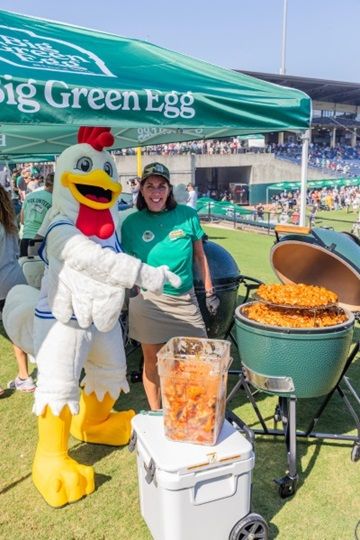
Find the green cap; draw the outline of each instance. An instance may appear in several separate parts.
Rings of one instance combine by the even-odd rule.
[[[170,173],[168,168],[162,164],[157,162],[153,162],[145,166],[143,172],[141,180],[142,181],[146,180],[149,176],[154,175],[160,176],[162,177],[170,183]]]

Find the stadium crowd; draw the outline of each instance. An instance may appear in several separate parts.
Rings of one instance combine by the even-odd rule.
[[[253,146],[249,142],[234,137],[229,139],[213,140],[203,140],[144,146],[142,150],[143,155],[173,156],[193,154],[200,155],[204,154],[211,155],[225,155],[250,153],[273,153],[277,158],[287,160],[297,164],[301,163],[302,144],[295,142],[280,144],[275,143]],[[338,144],[333,148],[324,143],[310,143],[308,163],[310,167],[321,169],[325,173],[330,171],[334,175],[349,178],[360,176],[360,144],[355,147],[342,144]],[[116,151],[114,155],[135,155],[136,151],[133,147]]]
[[[325,144],[320,144],[310,143],[309,148],[309,155],[308,162],[309,166],[331,172],[340,176],[348,178],[360,176],[360,144],[354,147],[342,144],[337,144],[334,148],[330,147]],[[279,158],[289,160],[299,165],[301,161],[302,145],[294,142],[285,144],[271,145],[271,151]]]
[[[185,142],[171,143],[158,145],[146,146],[142,147],[142,154],[145,155],[172,156],[194,154],[223,155],[236,154],[250,152],[260,152],[271,151],[271,146],[262,148],[255,146],[249,147],[248,144],[236,137],[230,139],[212,140],[201,140]],[[115,151],[115,155],[135,155],[136,151],[134,148],[127,148],[119,151]]]

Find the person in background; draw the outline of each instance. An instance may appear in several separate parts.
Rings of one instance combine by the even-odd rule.
[[[38,178],[36,177],[31,176],[29,181],[27,185],[27,192],[30,193],[34,191],[39,189],[40,186],[40,182]],[[25,197],[26,199],[26,196]]]
[[[47,212],[52,207],[52,195],[54,179],[54,173],[49,173],[46,178],[44,188],[43,190],[37,190],[26,195],[20,215],[20,221],[23,226],[23,233],[20,245],[20,256],[28,256],[28,248],[30,241],[34,239],[44,219]]]
[[[11,174],[10,182],[11,200],[12,204],[16,217],[17,224],[19,225],[21,208],[21,203],[16,181],[17,181],[17,177],[19,176],[20,172],[18,169],[14,169]]]
[[[256,215],[257,219],[261,221],[264,220],[264,213],[265,209],[263,204],[261,203],[259,203],[256,207]]]
[[[27,190],[27,183],[28,173],[26,169],[22,169],[19,175],[17,176],[16,181],[16,187],[19,197],[21,203],[24,201]]]
[[[4,188],[0,185],[0,314],[1,314],[7,294],[13,286],[20,284],[26,284],[26,280],[17,259],[19,251],[18,242],[18,232],[15,213],[9,195]],[[35,385],[33,380],[28,371],[28,361],[26,353],[13,344],[14,352],[18,366],[18,376],[8,384],[9,388],[27,392],[31,392],[35,390]]]
[[[192,183],[189,183],[187,186],[188,194],[189,192],[188,200],[186,204],[190,207],[196,210],[196,205],[198,197],[196,192]]]
[[[7,191],[11,191],[10,174],[8,169],[5,165],[0,171],[0,185]]]
[[[309,224],[310,228],[313,228],[315,225],[316,216],[317,210],[317,206],[315,205],[313,205],[311,209],[311,211],[309,217]]]
[[[173,187],[173,193],[175,200],[178,204],[187,204],[187,203],[189,199],[189,193],[185,184],[181,183]]]
[[[140,178],[138,177],[134,177],[127,182],[130,188],[130,191],[132,195],[132,202],[133,206],[136,206],[136,202],[140,188]]]
[[[173,337],[178,336],[207,337],[206,331],[193,286],[193,261],[205,285],[207,309],[211,315],[215,315],[220,302],[214,291],[208,264],[202,243],[203,231],[196,211],[184,205],[175,203],[169,170],[160,163],[155,162],[146,166],[143,171],[137,203],[138,211],[127,217],[122,226],[122,248],[128,253],[153,266],[167,265],[171,271],[177,274],[182,280],[181,286],[177,289],[169,285],[165,285],[163,295],[158,295],[142,289],[137,296],[130,298],[129,311],[129,336],[141,343],[144,358],[143,381],[146,394],[151,409],[155,410],[161,407],[159,375],[157,369],[157,353],[165,342]]]

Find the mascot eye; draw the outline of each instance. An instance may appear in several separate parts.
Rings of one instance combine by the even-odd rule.
[[[90,158],[86,157],[82,157],[77,161],[76,168],[84,172],[88,172],[92,167],[92,161]]]
[[[113,173],[113,168],[110,162],[105,162],[103,168],[106,173],[110,176],[112,177]]]

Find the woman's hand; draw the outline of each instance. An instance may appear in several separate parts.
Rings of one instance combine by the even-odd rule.
[[[220,298],[214,293],[213,293],[209,295],[206,295],[206,307],[208,311],[211,316],[215,316],[217,313],[220,303]]]

